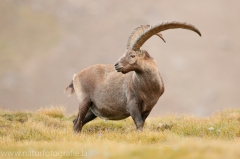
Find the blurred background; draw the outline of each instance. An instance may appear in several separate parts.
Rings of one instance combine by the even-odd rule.
[[[56,105],[65,105],[68,113],[76,112],[78,107],[76,94],[69,98],[62,92],[71,81],[74,74],[91,65],[99,63],[108,64],[114,64],[125,51],[127,40],[133,29],[143,24],[151,25],[165,21],[179,20],[188,22],[196,26],[203,33],[201,38],[194,32],[178,29],[161,32],[167,42],[165,43],[155,35],[141,47],[148,51],[155,59],[165,84],[165,92],[151,113],[151,116],[173,113],[185,113],[202,116],[207,116],[217,111],[228,108],[240,108],[240,37],[240,16],[239,1],[235,0],[230,1],[226,0],[197,1],[177,0],[168,1],[158,0],[113,1],[109,0],[100,1],[78,0],[2,0],[0,4],[0,107],[12,110],[35,110],[43,106]]]

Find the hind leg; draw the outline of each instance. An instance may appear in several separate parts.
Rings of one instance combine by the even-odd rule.
[[[82,98],[82,99],[79,103],[79,110],[77,118],[73,121],[74,123],[74,129],[75,133],[77,133],[81,131],[83,125],[85,124],[84,121],[85,118],[91,104],[90,99],[86,98]]]
[[[83,121],[82,126],[83,126],[90,121],[96,118],[97,117],[89,108],[88,111]],[[73,121],[73,123],[75,123],[77,119],[76,117]]]
[[[83,126],[89,122],[97,117],[91,110],[92,109],[89,109],[86,116],[85,117],[83,121]]]

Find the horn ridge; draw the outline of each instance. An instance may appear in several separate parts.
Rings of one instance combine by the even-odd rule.
[[[136,51],[139,50],[142,45],[152,36],[162,31],[170,29],[175,29],[180,28],[190,30],[195,32],[201,36],[201,34],[199,30],[194,26],[191,24],[184,22],[173,21],[171,22],[163,22],[159,24],[155,25],[151,27],[149,27],[137,37],[130,47],[131,49]]]
[[[129,38],[128,39],[127,44],[127,48],[132,48],[134,42],[137,38],[143,34],[148,30],[152,28],[152,26],[150,25],[142,25],[138,27],[133,30]],[[164,42],[166,42],[161,33],[156,33],[157,36],[161,38]]]

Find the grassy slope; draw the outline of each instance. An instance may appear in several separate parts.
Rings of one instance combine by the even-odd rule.
[[[127,158],[138,157],[147,158],[155,156],[159,156],[159,158],[177,158],[190,159],[194,158],[215,159],[228,158],[235,159],[240,158],[240,153],[239,149],[240,145],[239,139],[240,133],[240,110],[229,110],[218,113],[208,118],[199,118],[185,115],[181,116],[170,115],[168,116],[148,119],[143,132],[136,132],[134,124],[130,118],[120,121],[110,121],[104,122],[103,120],[97,119],[85,126],[81,135],[74,135],[72,128],[72,120],[74,116],[65,117],[63,108],[57,107],[43,108],[36,112],[12,112],[0,109],[0,158],[13,158],[9,156],[5,157],[1,156],[3,152],[12,152],[23,151],[28,152],[32,151],[45,152],[44,156],[37,158],[45,158],[52,150],[52,156],[67,158],[79,158],[75,153],[81,153],[78,155],[87,155],[87,158]],[[13,157],[17,159],[22,157]],[[26,156],[21,158],[27,158]]]

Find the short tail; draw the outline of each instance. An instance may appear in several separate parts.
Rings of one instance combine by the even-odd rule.
[[[73,79],[67,88],[66,86],[65,93],[69,95],[67,96],[70,96],[75,92],[73,84]]]

